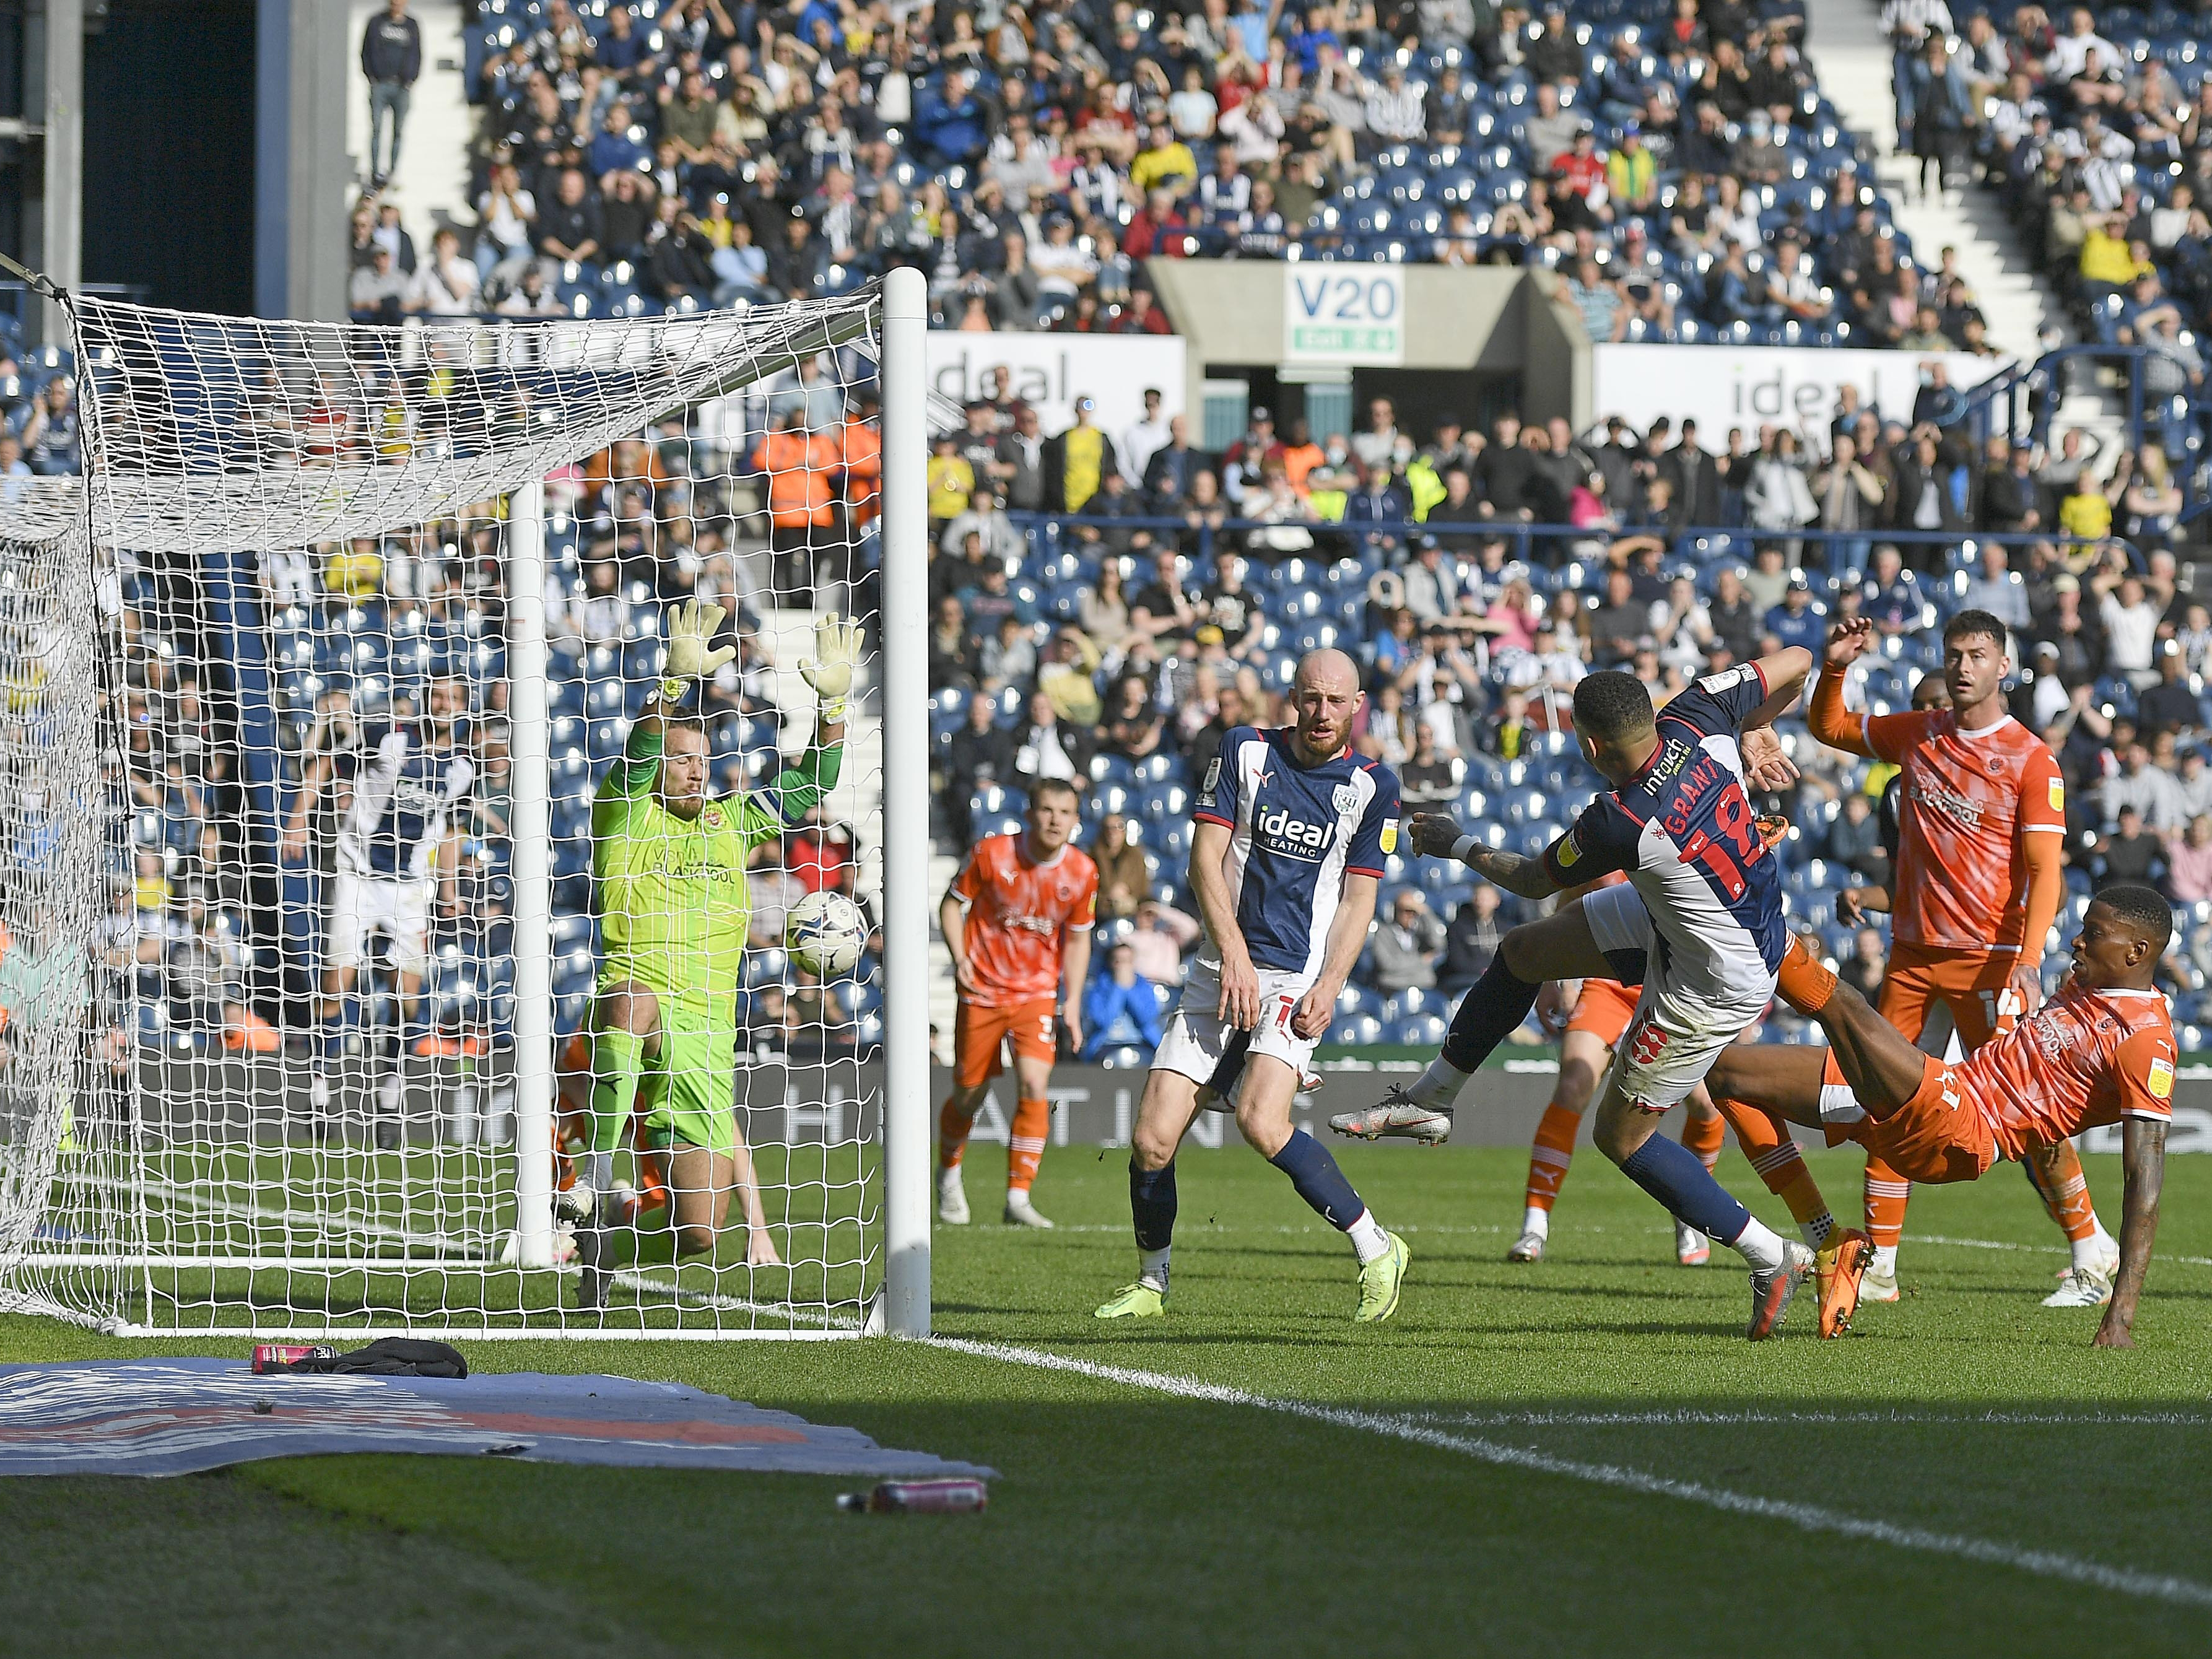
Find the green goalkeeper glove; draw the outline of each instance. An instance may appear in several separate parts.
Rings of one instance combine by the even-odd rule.
[[[727,613],[720,605],[692,600],[677,607],[668,615],[666,628],[666,660],[662,690],[664,700],[672,702],[681,697],[692,681],[709,677],[737,655],[734,646],[710,649],[710,641]]]
[[[860,625],[830,611],[817,620],[813,655],[800,664],[798,671],[819,699],[819,719],[827,723],[842,723],[862,648]]]

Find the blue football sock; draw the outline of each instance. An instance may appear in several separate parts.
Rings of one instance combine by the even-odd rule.
[[[1320,1215],[1339,1231],[1348,1231],[1365,1212],[1365,1206],[1329,1152],[1303,1129],[1294,1129],[1288,1141],[1269,1161],[1289,1176],[1300,1196]]]
[[[1541,984],[1521,981],[1510,969],[1501,950],[1482,977],[1470,988],[1455,1012],[1441,1054],[1448,1064],[1462,1073],[1474,1073],[1492,1051],[1525,1020],[1533,1007]]]
[[[1619,1167],[1678,1218],[1720,1243],[1734,1245],[1751,1223],[1750,1212],[1723,1188],[1696,1155],[1668,1136],[1654,1133]]]
[[[1131,1207],[1136,1243],[1141,1251],[1166,1250],[1170,1245],[1178,1206],[1175,1166],[1172,1160],[1158,1170],[1143,1170],[1133,1158],[1129,1167]]]

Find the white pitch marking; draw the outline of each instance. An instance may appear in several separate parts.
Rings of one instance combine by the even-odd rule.
[[[2068,1253],[2064,1246],[2029,1244],[2018,1243],[1929,1235],[1906,1234],[1906,1243],[1992,1250],[2063,1255]],[[2154,1253],[2153,1262],[2207,1267],[2212,1267],[2212,1257],[2171,1255]]]
[[[1615,1464],[1591,1462],[1449,1431],[1409,1414],[1382,1413],[1257,1395],[1233,1387],[1141,1370],[1103,1364],[1018,1346],[950,1338],[924,1339],[939,1348],[1039,1369],[1062,1371],[1182,1398],[1255,1408],[1470,1455],[1483,1462],[1695,1504],[1713,1510],[1785,1522],[1808,1532],[1834,1534],[1916,1551],[2014,1568],[2039,1577],[2096,1587],[2140,1598],[2212,1608],[2212,1585],[2174,1576],[2137,1571],[2051,1552],[1848,1515],[1833,1510],[1741,1493],[1700,1482],[1680,1480]]]
[[[1531,1411],[1423,1414],[1430,1420],[1474,1427],[1808,1425],[1991,1426],[2141,1425],[2194,1427],[2212,1426],[2212,1412],[2028,1412],[2025,1411],[1941,1412],[1875,1408],[1861,1411],[1788,1411],[1680,1407],[1632,1411]]]

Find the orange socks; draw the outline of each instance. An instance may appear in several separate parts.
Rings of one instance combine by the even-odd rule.
[[[1865,1226],[1872,1244],[1878,1249],[1894,1249],[1899,1243],[1911,1185],[1876,1156],[1869,1153],[1864,1178],[1863,1196]]]
[[[1050,1103],[1045,1098],[1022,1097],[1018,1099],[1011,1130],[1007,1186],[1009,1192],[1028,1192],[1034,1182],[1042,1158],[1050,1123]]]
[[[1715,1104],[1723,1119],[1735,1132],[1738,1146],[1769,1191],[1784,1201],[1796,1222],[1814,1243],[1825,1238],[1832,1224],[1829,1207],[1795,1142],[1765,1111],[1734,1100],[1716,1097]]]
[[[957,1113],[949,1097],[940,1109],[939,1127],[940,1130],[939,1168],[951,1169],[960,1166],[974,1118]]]
[[[1784,999],[1800,1012],[1809,1017],[1817,1016],[1831,999],[1838,982],[1836,975],[1814,957],[1801,938],[1793,938],[1778,971],[1778,989]]]
[[[1727,1123],[1717,1114],[1703,1116],[1686,1115],[1681,1128],[1681,1145],[1694,1154],[1709,1172],[1715,1167],[1727,1133]]]
[[[2061,1141],[2055,1146],[2051,1163],[2045,1171],[2030,1164],[2031,1176],[2052,1217],[2071,1243],[2090,1240],[2100,1229],[2079,1156],[2070,1141]]]
[[[1579,1115],[1554,1104],[1548,1104],[1534,1135],[1526,1189],[1525,1207],[1549,1212],[1567,1175],[1580,1122]]]

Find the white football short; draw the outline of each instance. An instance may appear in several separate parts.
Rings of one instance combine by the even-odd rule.
[[[357,969],[366,964],[370,936],[381,932],[390,939],[392,965],[401,973],[419,976],[427,972],[431,878],[387,880],[340,872],[334,877],[325,965],[335,969]]]
[[[1719,1053],[1765,1014],[1772,997],[1773,983],[1717,991],[1705,984],[1685,986],[1666,967],[1650,913],[1634,887],[1623,884],[1596,890],[1581,901],[1595,940],[1602,952],[1642,951],[1646,963],[1645,979],[1634,1014],[1616,1045],[1610,1077],[1627,1102],[1648,1112],[1662,1113],[1681,1103],[1705,1078]]]
[[[1153,1058],[1152,1069],[1165,1069],[1204,1084],[1212,1079],[1231,1041],[1243,1034],[1218,1017],[1220,982],[1218,963],[1194,962],[1186,981],[1179,1007]],[[1261,996],[1260,1018],[1249,1036],[1248,1056],[1269,1055],[1303,1075],[1319,1040],[1300,1037],[1291,1025],[1297,1006],[1314,984],[1314,976],[1286,970],[1255,969]]]

